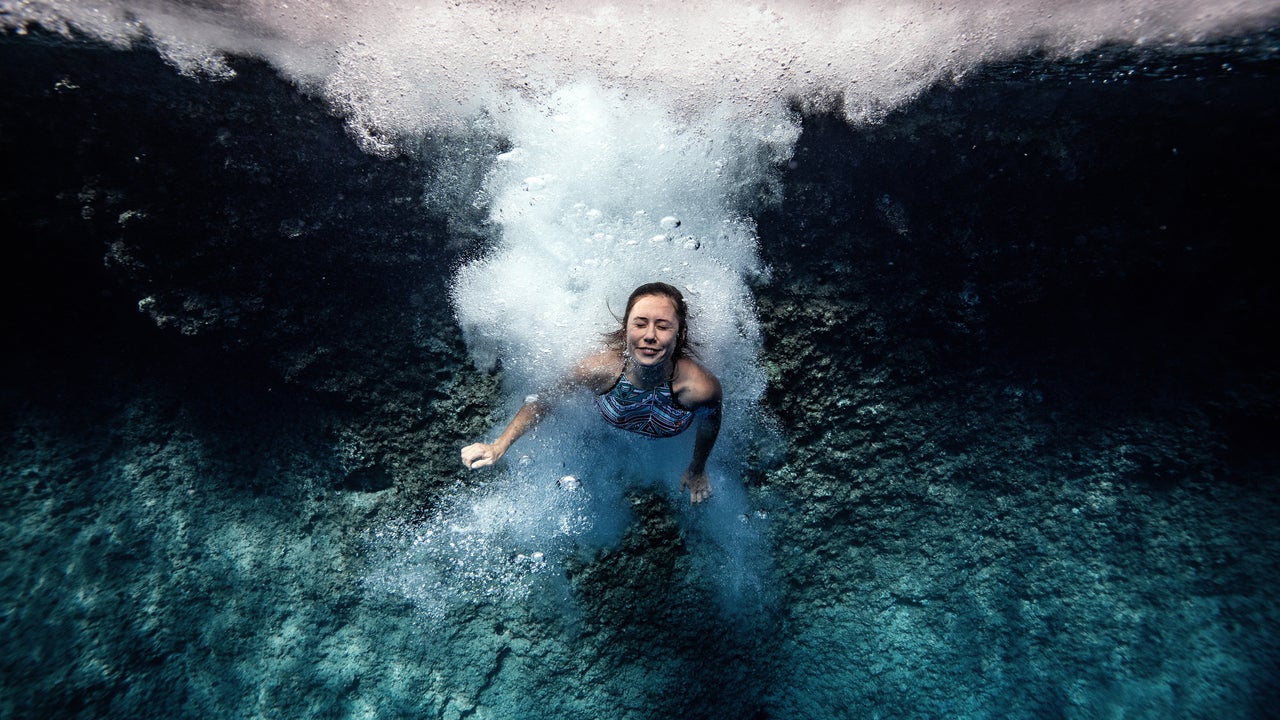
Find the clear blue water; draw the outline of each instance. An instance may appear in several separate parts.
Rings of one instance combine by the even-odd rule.
[[[1277,302],[1267,224],[1276,187],[1276,8],[1261,2],[1222,10],[983,3],[915,12],[870,4],[823,10],[431,7],[399,12],[354,3],[317,10],[207,4],[4,7],[1,137],[7,165],[0,202],[14,229],[9,247],[0,519],[11,545],[0,561],[0,717],[876,718],[1267,718],[1277,703],[1276,365],[1268,342]],[[703,359],[726,384],[726,425],[712,461],[713,501],[693,508],[677,488],[692,438],[651,442],[602,428],[585,397],[572,399],[494,469],[464,471],[458,447],[496,432],[517,405],[594,345],[635,283],[664,278],[688,290]]]

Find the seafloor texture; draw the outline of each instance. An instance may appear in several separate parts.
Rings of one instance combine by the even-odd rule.
[[[453,266],[489,241],[480,218],[443,220],[422,196],[435,149],[392,160],[362,156],[324,108],[251,62],[220,84],[181,78],[147,51],[123,53],[31,36],[0,38],[0,150],[5,158],[0,208],[6,221],[0,523],[9,545],[0,562],[0,717],[855,718],[1267,718],[1280,706],[1280,494],[1277,490],[1276,261],[1271,230],[1280,161],[1280,70],[1269,51],[1243,58],[1232,48],[1179,57],[1097,56],[1073,63],[1005,65],[933,91],[877,126],[855,129],[826,117],[807,118],[780,205],[757,218],[770,278],[755,288],[771,385],[766,400],[787,445],[750,461],[746,479],[777,596],[734,613],[713,599],[688,546],[689,517],[664,494],[631,494],[632,520],[619,546],[569,559],[525,593],[474,595],[433,607],[370,585],[370,528],[409,527],[443,508],[465,477],[456,450],[500,419],[499,377],[472,370],[444,294]]]

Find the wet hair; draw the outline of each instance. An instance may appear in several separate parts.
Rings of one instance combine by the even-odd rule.
[[[650,282],[637,287],[628,298],[625,311],[621,318],[615,315],[621,326],[616,330],[605,334],[605,343],[608,348],[624,352],[626,345],[626,326],[631,312],[636,302],[641,298],[651,296],[659,296],[667,298],[672,302],[679,325],[673,359],[677,360],[686,357],[696,357],[696,353],[688,339],[688,318],[687,306],[682,293],[674,286],[661,282]]]

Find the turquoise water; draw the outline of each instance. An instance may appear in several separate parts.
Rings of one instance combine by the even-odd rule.
[[[1268,341],[1276,305],[1267,225],[1275,192],[1277,44],[1266,2],[1213,13],[1166,7],[1045,13],[1029,3],[909,12],[868,4],[813,12],[787,8],[505,10],[429,7],[405,14],[351,4],[279,17],[267,6],[12,7],[4,14],[3,210],[10,223],[2,450],[1,717],[853,718],[1267,718],[1277,702],[1276,366]],[[493,434],[521,401],[591,348],[637,280],[667,279],[687,289],[703,360],[726,384],[726,427],[712,460],[713,501],[692,507],[677,488],[693,439],[647,441],[601,427],[586,397],[573,398],[495,468],[468,473],[456,459],[461,445]],[[505,33],[524,56],[520,64],[484,44]]]

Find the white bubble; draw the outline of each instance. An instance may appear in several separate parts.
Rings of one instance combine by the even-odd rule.
[[[532,177],[526,178],[523,183],[525,191],[536,191],[544,189],[553,179],[554,176],[546,175]]]

